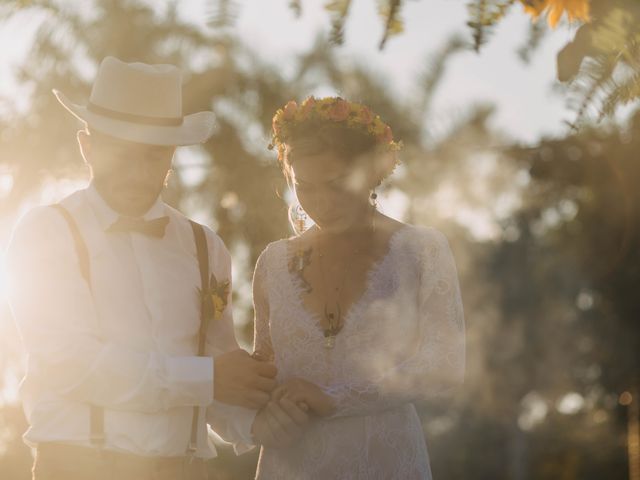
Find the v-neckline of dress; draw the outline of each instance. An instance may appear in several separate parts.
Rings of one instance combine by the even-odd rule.
[[[361,294],[350,304],[344,316],[343,329],[349,329],[353,322],[352,317],[357,318],[357,313],[363,309],[369,299],[375,279],[384,266],[389,260],[395,250],[395,244],[401,233],[409,229],[409,225],[403,225],[393,232],[388,241],[386,252],[370,266],[366,273],[364,287]],[[301,280],[293,275],[289,268],[293,253],[290,247],[290,240],[284,240],[284,248],[285,252],[284,259],[286,272],[295,298],[294,302],[297,307],[305,318],[311,323],[313,330],[324,338],[324,333],[321,326],[321,313],[311,311],[304,303],[302,295],[304,289]]]

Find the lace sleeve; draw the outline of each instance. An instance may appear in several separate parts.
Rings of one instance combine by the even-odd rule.
[[[325,391],[335,398],[338,407],[336,416],[365,415],[410,402],[448,394],[462,383],[464,375],[465,347],[464,317],[458,278],[453,256],[445,236],[432,228],[423,245],[421,257],[422,269],[418,291],[418,331],[416,348],[409,355],[381,373],[348,385],[331,385]]]
[[[267,251],[265,250],[259,257],[254,271],[253,284],[254,320],[254,340],[253,351],[254,355],[263,360],[273,361],[274,355],[271,339],[269,320],[269,306],[267,284],[267,270],[266,263]]]

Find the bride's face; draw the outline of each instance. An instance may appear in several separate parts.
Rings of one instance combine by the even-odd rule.
[[[343,230],[364,220],[363,215],[368,210],[368,200],[370,188],[368,175],[365,169],[357,166],[359,162],[348,162],[331,151],[319,154],[309,155],[296,155],[292,165],[292,178],[296,195],[303,209],[320,228],[330,230]]]

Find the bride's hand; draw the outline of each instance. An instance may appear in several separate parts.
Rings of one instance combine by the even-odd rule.
[[[276,400],[284,399],[288,399],[294,402],[295,404],[304,409],[305,407],[318,416],[329,416],[335,413],[336,407],[333,398],[325,393],[315,384],[300,378],[292,378],[279,385],[272,393],[272,398]]]
[[[285,398],[277,400],[272,400],[257,413],[253,424],[251,430],[252,435],[256,443],[269,447],[275,447],[279,448],[287,446],[300,437],[309,421],[309,417],[306,412],[289,399]]]

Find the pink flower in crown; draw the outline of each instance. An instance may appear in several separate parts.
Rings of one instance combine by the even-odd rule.
[[[360,111],[358,120],[361,124],[365,125],[369,125],[374,119],[374,115],[373,113],[368,107],[364,106]]]
[[[285,121],[292,120],[295,116],[297,109],[297,104],[295,101],[291,100],[285,106],[283,110],[283,118]]]
[[[299,110],[299,116],[300,120],[305,120],[309,118],[315,107],[316,102],[314,97],[308,97],[302,104]]]
[[[347,119],[349,114],[350,108],[349,103],[342,99],[338,98],[334,104],[329,108],[328,114],[329,118],[334,121],[343,121]]]

